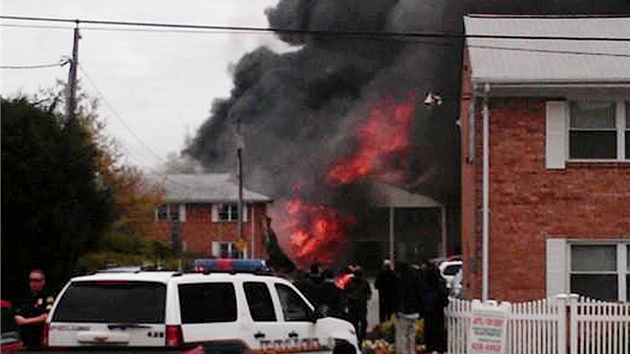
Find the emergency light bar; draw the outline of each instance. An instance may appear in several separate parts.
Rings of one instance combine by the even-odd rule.
[[[266,264],[265,260],[255,259],[194,259],[194,271],[200,273],[224,272],[239,273],[263,273],[267,274],[271,272],[271,269]]]

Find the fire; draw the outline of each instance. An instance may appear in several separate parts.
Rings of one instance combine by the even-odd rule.
[[[328,183],[348,184],[360,179],[368,177],[383,181],[393,182],[392,179],[398,179],[399,175],[391,171],[396,169],[392,162],[395,157],[406,159],[405,153],[410,150],[409,133],[414,116],[415,106],[413,100],[396,104],[390,100],[384,100],[381,104],[372,108],[367,122],[358,129],[359,148],[356,153],[349,157],[338,161],[329,172],[327,177]]]
[[[278,232],[283,235],[289,235],[289,248],[300,268],[306,269],[314,260],[326,265],[335,264],[336,258],[344,247],[348,227],[356,221],[356,217],[342,214],[334,207],[310,204],[297,197],[281,203],[283,210],[278,210],[274,224]]]
[[[358,150],[347,158],[338,160],[327,174],[326,182],[333,186],[349,184],[360,179],[369,178],[379,181],[392,183],[404,178],[408,153],[411,148],[409,136],[414,116],[415,104],[412,96],[408,101],[396,102],[392,99],[385,99],[371,109],[367,122],[358,128]],[[342,214],[339,210],[331,206],[310,204],[301,197],[296,196],[280,203],[280,207],[271,209],[274,219],[274,228],[283,236],[289,235],[288,246],[293,259],[301,269],[307,269],[312,262],[317,261],[325,265],[336,265],[345,248],[348,229],[357,221],[355,216]],[[300,195],[303,185],[295,185],[294,190],[295,195]]]

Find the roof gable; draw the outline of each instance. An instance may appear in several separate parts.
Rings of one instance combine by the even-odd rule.
[[[473,15],[464,17],[466,37],[466,42],[472,70],[472,81],[477,83],[540,84],[630,84],[630,17],[527,17],[505,16],[478,16]],[[474,38],[479,35],[486,36],[552,37],[575,38],[626,38],[626,41],[567,40],[512,38]]]

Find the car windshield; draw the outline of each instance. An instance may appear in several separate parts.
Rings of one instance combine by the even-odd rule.
[[[130,281],[120,282],[94,282],[74,282],[62,296],[53,315],[52,321],[59,322],[143,323],[164,323],[165,307],[166,285],[162,283]]]

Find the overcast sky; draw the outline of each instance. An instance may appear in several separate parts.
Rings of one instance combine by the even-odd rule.
[[[201,31],[80,24],[81,38],[79,46],[79,79],[83,89],[101,101],[99,112],[106,125],[107,133],[119,142],[128,162],[146,169],[151,169],[163,163],[169,153],[178,152],[182,147],[187,133],[192,136],[208,115],[214,98],[228,97],[232,84],[228,68],[244,54],[264,44],[281,51],[283,45],[270,33],[240,33],[225,31]],[[276,5],[277,0],[2,0],[2,16],[42,17],[68,19],[206,25],[268,27],[264,9]],[[2,83],[1,92],[3,97],[12,97],[18,93],[35,94],[38,90],[54,87],[57,80],[67,81],[69,66],[33,69],[15,69],[3,68],[9,66],[33,66],[59,63],[62,58],[71,56],[74,23],[6,20],[2,18]]]

